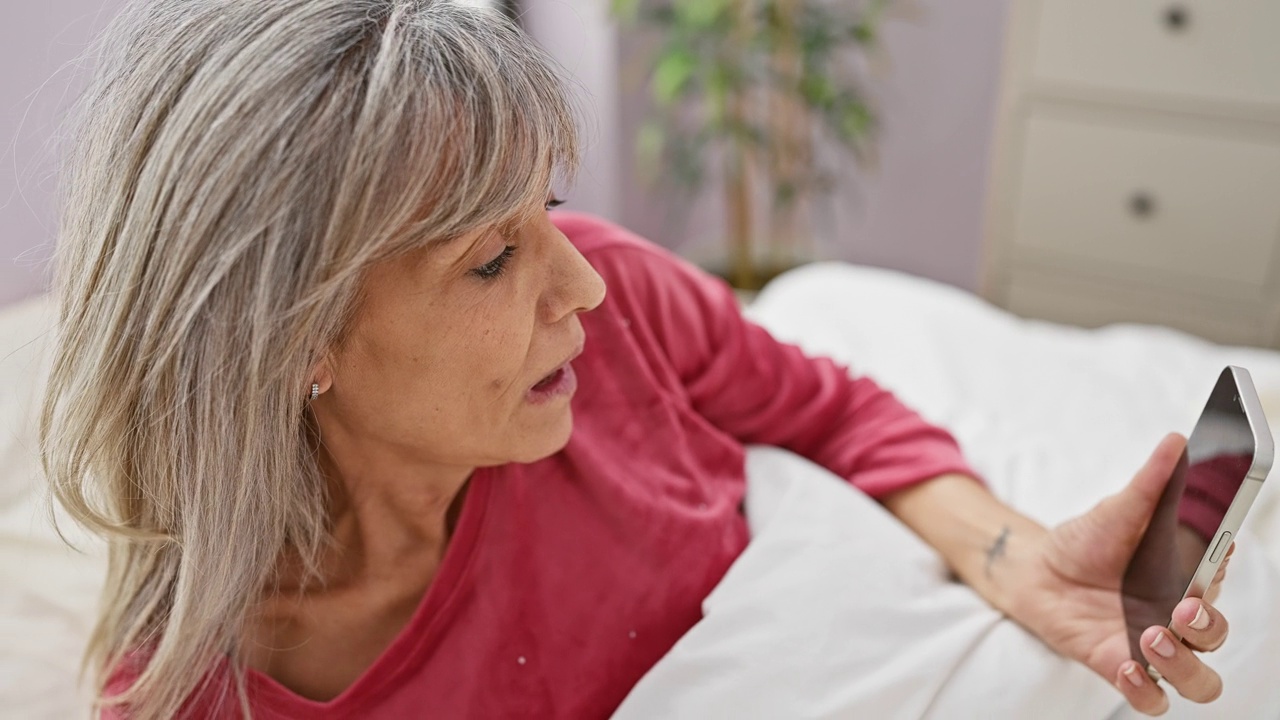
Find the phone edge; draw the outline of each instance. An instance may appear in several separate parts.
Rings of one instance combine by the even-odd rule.
[[[1253,461],[1244,481],[1215,532],[1185,592],[1183,597],[1202,597],[1209,587],[1225,555],[1225,549],[1215,562],[1212,558],[1225,533],[1231,533],[1231,543],[1236,539],[1245,519],[1274,463],[1275,444],[1250,374],[1244,367],[1228,366],[1226,370],[1231,373],[1238,397],[1254,438],[1255,448]]]

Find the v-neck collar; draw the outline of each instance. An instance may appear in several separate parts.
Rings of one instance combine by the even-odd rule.
[[[265,673],[252,669],[247,670],[246,677],[251,703],[261,702],[275,712],[291,717],[302,711],[306,717],[326,717],[340,714],[353,703],[359,703],[382,690],[415,664],[413,660],[432,645],[447,625],[449,615],[470,568],[483,531],[491,494],[494,468],[477,468],[472,475],[453,536],[445,551],[437,575],[431,582],[411,618],[382,653],[342,693],[327,701],[317,701],[300,696]]]

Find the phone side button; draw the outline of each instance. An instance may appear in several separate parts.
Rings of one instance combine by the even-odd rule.
[[[1215,563],[1219,560],[1221,556],[1230,545],[1232,533],[1224,530],[1215,546],[1210,557],[1210,561]]]

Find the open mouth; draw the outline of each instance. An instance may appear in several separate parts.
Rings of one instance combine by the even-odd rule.
[[[564,365],[554,371],[534,385],[532,389],[536,392],[540,392],[545,391],[553,387],[563,379],[566,371]]]

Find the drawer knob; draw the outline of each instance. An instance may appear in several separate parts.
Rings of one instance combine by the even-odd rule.
[[[1134,216],[1140,219],[1146,219],[1151,217],[1156,212],[1156,204],[1155,200],[1149,193],[1143,192],[1137,192],[1129,199],[1129,209]]]
[[[1180,32],[1185,30],[1189,27],[1191,19],[1189,11],[1181,5],[1172,5],[1165,10],[1164,17],[1164,21],[1169,30],[1176,32]]]

